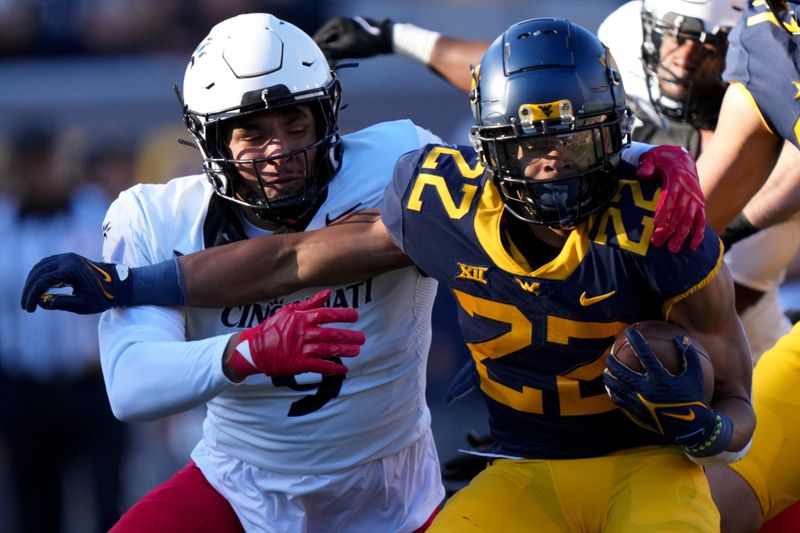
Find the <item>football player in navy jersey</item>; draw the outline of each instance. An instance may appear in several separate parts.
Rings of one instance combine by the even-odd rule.
[[[638,118],[632,138],[648,142],[670,142],[683,145],[697,154],[711,146],[712,152],[699,160],[701,181],[707,194],[707,213],[712,226],[722,230],[727,247],[740,242],[726,257],[735,279],[737,304],[753,351],[754,361],[792,328],[777,299],[777,285],[783,281],[785,267],[797,250],[800,200],[797,169],[800,164],[796,127],[800,74],[795,56],[777,54],[775,44],[793,51],[798,35],[796,3],[756,2],[733,37],[726,79],[737,82],[727,97],[722,141],[709,146],[719,113],[725,40],[747,2],[732,0],[713,0],[702,3],[678,0],[630,1],[611,14],[599,28],[599,36],[613,51],[625,78],[626,93],[632,100]],[[393,52],[426,65],[459,88],[469,90],[469,67],[489,44],[438,34],[410,24],[359,18],[336,17],[327,22],[314,37],[331,60]],[[799,433],[774,422],[761,422],[758,434],[771,434],[758,449],[735,467],[746,474],[746,481],[726,468],[709,468],[714,496],[722,511],[723,531],[752,531],[763,517],[772,518],[800,495],[800,464],[787,456],[795,447],[796,438],[785,440],[776,432]],[[794,375],[783,366],[776,367],[777,354],[791,350],[789,336],[776,349],[763,369],[756,369],[755,405],[771,420],[779,415],[787,421],[795,419],[796,406],[767,399],[792,396],[774,392],[782,387],[759,386],[761,376],[772,375],[768,368],[782,368],[787,376]],[[782,516],[766,527],[778,528],[800,518],[800,508],[794,508],[794,517]],[[755,108],[749,95],[740,94],[743,85],[756,87]],[[766,121],[759,120],[760,106],[768,108]],[[643,33],[628,30],[642,20]],[[758,232],[751,220],[770,231]],[[760,186],[760,190],[742,210],[744,204]],[[782,382],[789,389],[798,380]],[[661,90],[664,81],[671,83],[666,91]],[[768,14],[768,3],[778,16]],[[773,120],[783,127],[769,126]]]
[[[539,19],[513,26],[491,45],[480,63],[471,97],[477,124],[471,133],[477,150],[434,146],[402,157],[382,206],[382,220],[397,244],[421,269],[452,289],[459,306],[459,325],[475,360],[481,390],[490,413],[490,427],[495,443],[491,465],[449,501],[432,525],[434,531],[520,530],[533,523],[541,531],[622,531],[648,527],[654,530],[709,531],[720,527],[700,463],[735,461],[745,453],[755,420],[749,402],[750,355],[733,305],[732,289],[716,235],[709,228],[695,253],[684,247],[675,254],[649,244],[651,221],[658,194],[651,182],[642,182],[618,157],[632,121],[614,62],[597,39],[584,29],[561,20]],[[653,366],[645,379],[609,359],[609,373],[603,374],[604,355],[613,338],[629,323],[647,319],[670,320],[693,334],[709,350],[715,363],[717,388],[710,407],[697,396],[694,369],[673,380]],[[661,430],[649,431],[632,422],[615,404],[644,426]],[[675,428],[678,418],[692,427]],[[703,404],[699,412],[686,407]]]
[[[237,244],[180,259],[189,294],[202,278],[213,279],[235,262],[239,277],[253,276],[248,290],[235,280],[215,297],[232,300],[276,290],[274,285],[317,284],[405,264],[397,245],[424,271],[452,289],[460,306],[459,321],[476,363],[481,389],[492,413],[493,465],[447,505],[432,528],[452,532],[472,525],[487,530],[551,529],[628,530],[650,524],[658,530],[707,531],[718,527],[719,518],[698,462],[736,460],[746,449],[755,419],[749,405],[749,352],[733,307],[731,287],[716,235],[706,228],[694,254],[686,246],[674,253],[649,245],[660,189],[657,182],[637,179],[635,167],[620,160],[632,119],[613,60],[596,38],[584,29],[559,19],[540,19],[513,26],[499,38],[481,63],[474,98],[477,126],[473,131],[477,149],[431,145],[401,158],[383,201],[382,222],[364,213],[323,230],[272,237],[272,255]],[[650,363],[646,380],[617,364],[604,379],[605,356],[614,338],[632,321],[666,318],[690,332],[713,354],[717,381],[713,403],[705,404],[695,350],[685,346],[688,372],[675,378]],[[73,303],[91,300],[91,286],[68,276],[70,258],[62,258],[34,275],[24,298],[33,305],[56,278],[80,286]],[[131,282],[111,276],[106,292],[116,295]],[[209,303],[195,293],[191,305]],[[642,425],[632,422],[614,402]],[[508,45],[507,63],[500,51]],[[71,306],[68,296],[58,306]],[[646,358],[648,347],[637,344]]]

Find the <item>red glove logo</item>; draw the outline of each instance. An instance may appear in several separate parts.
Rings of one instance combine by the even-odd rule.
[[[660,178],[662,182],[662,193],[659,199],[654,219],[655,229],[651,241],[655,246],[662,246],[666,241],[670,252],[676,253],[691,233],[690,248],[694,252],[703,240],[706,222],[704,210],[704,196],[700,186],[694,159],[690,153],[681,147],[664,145],[655,147],[641,156],[636,175],[642,179]]]
[[[320,324],[339,322],[356,323],[359,314],[352,308],[323,308],[331,292],[327,288],[305,301],[284,306],[273,315],[259,324],[240,333],[239,342],[227,362],[234,370],[245,376],[260,373],[273,377],[290,376],[306,372],[314,372],[329,375],[340,375],[348,372],[348,367],[327,359],[334,357],[354,357],[360,353],[360,346],[366,341],[363,332],[339,328],[319,327]]]

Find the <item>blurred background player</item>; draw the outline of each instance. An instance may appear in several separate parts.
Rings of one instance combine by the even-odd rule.
[[[2,522],[10,529],[15,522],[21,532],[58,532],[64,530],[72,501],[80,505],[85,531],[106,531],[118,520],[121,509],[121,480],[127,428],[113,417],[105,392],[99,362],[96,318],[57,314],[33,316],[22,313],[7,301],[23,286],[26,272],[39,256],[72,249],[92,257],[100,254],[101,224],[109,202],[100,188],[85,183],[84,141],[76,131],[60,132],[46,120],[34,121],[28,128],[15,133],[8,172],[9,195],[0,202],[0,227],[5,252],[0,259],[0,417],[0,448],[5,447],[15,493],[10,500],[14,505],[15,516]],[[88,482],[88,491],[81,491],[81,482]]]

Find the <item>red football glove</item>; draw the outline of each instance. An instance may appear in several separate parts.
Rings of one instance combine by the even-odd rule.
[[[690,249],[694,252],[703,240],[705,229],[704,196],[700,186],[694,159],[690,153],[681,147],[664,145],[655,147],[642,155],[639,159],[637,176],[643,179],[660,178],[662,182],[662,192],[657,207],[654,221],[655,230],[650,241],[656,246],[661,246],[667,241],[669,252],[677,253],[691,232]]]
[[[348,366],[329,360],[334,357],[353,357],[359,354],[361,345],[366,341],[363,332],[336,328],[318,327],[319,324],[335,322],[355,322],[358,318],[358,312],[352,308],[324,308],[323,305],[327,300],[331,290],[324,290],[305,301],[284,306],[273,315],[259,324],[240,333],[239,341],[228,361],[229,366],[243,376],[259,373],[274,377],[290,376],[306,372],[313,372],[330,375],[345,374],[348,370]]]

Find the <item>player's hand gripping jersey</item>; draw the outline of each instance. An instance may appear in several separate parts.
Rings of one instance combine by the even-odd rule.
[[[568,458],[598,456],[614,450],[667,441],[631,422],[611,401],[604,389],[601,376],[605,357],[616,335],[634,321],[667,318],[673,303],[705,285],[717,272],[721,262],[720,241],[708,227],[698,251],[691,253],[686,245],[676,254],[650,244],[654,213],[661,190],[657,182],[636,180],[633,167],[621,163],[619,190],[609,205],[572,231],[558,257],[538,267],[531,267],[520,252],[519,232],[512,238],[501,225],[504,208],[497,189],[488,178],[473,148],[429,146],[402,157],[395,170],[394,180],[385,195],[381,216],[396,242],[424,272],[450,287],[457,299],[460,327],[476,362],[481,389],[487,402],[497,455],[532,458]]]

